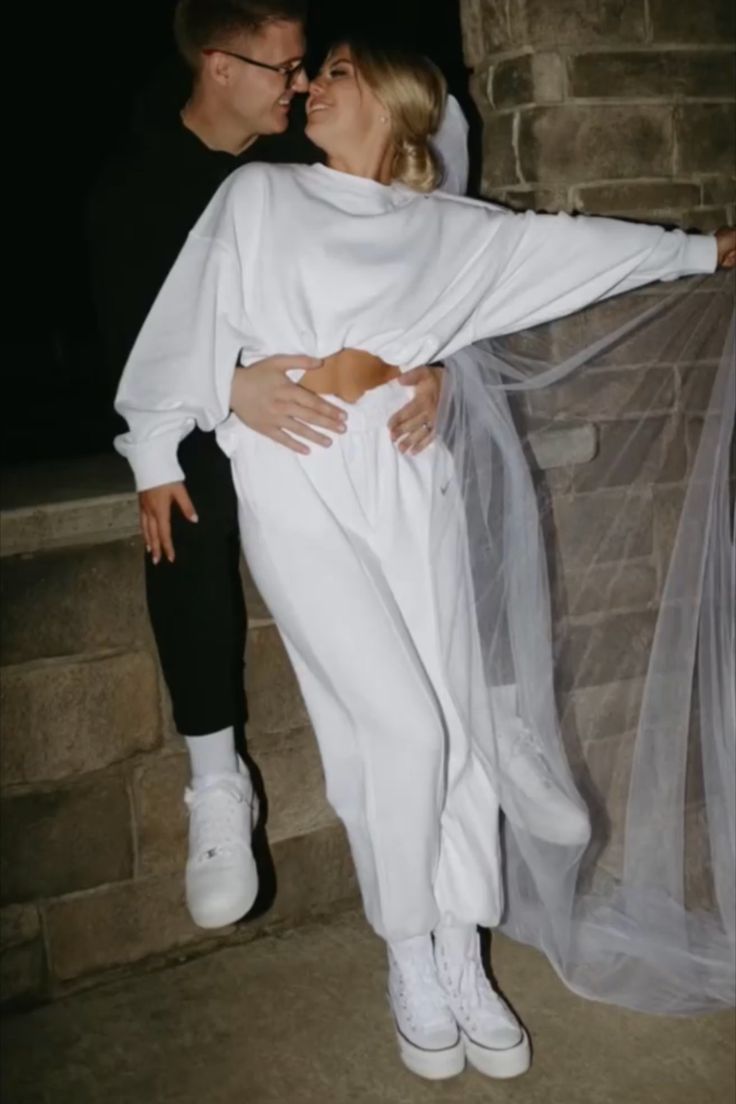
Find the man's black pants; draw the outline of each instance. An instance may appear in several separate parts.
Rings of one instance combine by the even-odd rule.
[[[146,587],[149,613],[164,675],[170,693],[177,730],[187,736],[201,735],[244,723],[246,709],[243,683],[246,613],[239,567],[240,549],[236,498],[229,460],[220,450],[213,434],[195,429],[179,446],[179,460],[185,475],[187,489],[199,518],[199,523],[188,522],[174,505],[172,512],[172,536],[176,558],[172,565],[164,557],[156,567],[146,556]]]

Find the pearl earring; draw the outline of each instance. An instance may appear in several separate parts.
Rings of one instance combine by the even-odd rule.
[[[388,123],[389,121],[389,117],[385,115],[381,115],[383,116],[380,116],[380,122],[384,124]]]

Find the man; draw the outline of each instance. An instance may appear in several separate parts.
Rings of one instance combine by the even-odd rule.
[[[176,43],[192,74],[191,94],[179,113],[162,121],[144,120],[132,145],[112,163],[93,195],[89,221],[94,293],[111,363],[119,376],[140,327],[189,232],[222,180],[247,161],[314,161],[318,157],[298,127],[288,128],[293,96],[308,89],[304,65],[304,0],[179,0],[175,20]],[[195,428],[181,442],[178,459],[186,480],[153,487],[140,494],[141,523],[147,545],[146,586],[149,611],[162,667],[171,696],[175,723],[190,752],[192,779],[184,797],[191,813],[185,897],[194,922],[207,929],[227,925],[247,913],[257,893],[257,874],[249,843],[258,808],[248,771],[235,751],[235,731],[244,724],[243,662],[246,616],[239,574],[239,544],[236,499],[228,462],[211,434]],[[345,431],[345,413],[288,378],[287,369],[315,369],[321,362],[307,357],[277,356],[234,372],[230,407],[248,426],[299,452],[330,445],[324,431]],[[405,374],[401,381],[416,388],[414,397],[391,421],[397,447],[421,448],[428,441],[439,395],[439,370],[426,368]],[[448,155],[461,161],[462,191],[467,174],[464,120],[453,102]]]

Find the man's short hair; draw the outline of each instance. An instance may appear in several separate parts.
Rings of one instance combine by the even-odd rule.
[[[269,23],[277,21],[305,22],[307,4],[306,0],[178,0],[174,18],[174,33],[177,46],[183,58],[192,69],[199,69],[202,49],[223,43],[234,34],[245,32],[256,32]]]

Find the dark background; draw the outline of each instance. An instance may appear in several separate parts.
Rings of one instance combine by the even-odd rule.
[[[5,163],[7,232],[5,320],[1,350],[4,378],[0,422],[0,458],[4,465],[110,451],[113,422],[105,395],[101,348],[91,304],[82,226],[87,194],[102,164],[120,142],[140,93],[151,85],[183,103],[187,86],[173,49],[171,26],[174,0],[128,0],[120,5],[96,5],[88,15],[59,4],[39,17],[39,25],[13,31],[13,109]],[[444,69],[452,89],[470,115],[457,0],[384,0],[362,5],[354,0],[315,0],[309,21],[310,63],[317,63],[334,33],[347,26],[364,26],[430,55]]]

